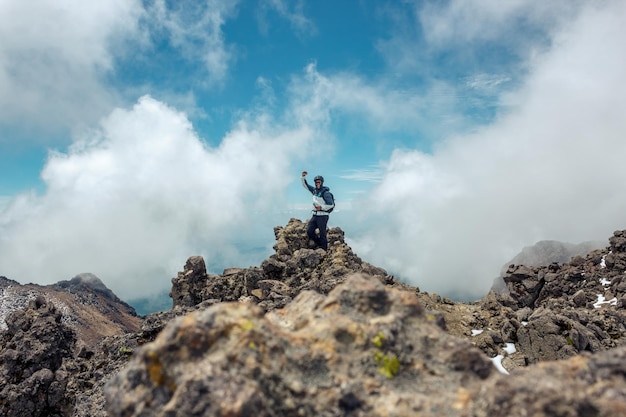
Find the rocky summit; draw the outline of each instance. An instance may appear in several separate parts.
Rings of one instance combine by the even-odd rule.
[[[303,222],[292,218],[286,226],[275,227],[275,253],[256,267],[227,269],[220,275],[207,273],[203,258],[192,255],[171,283],[172,309],[142,317],[139,328],[101,335],[95,343],[76,342],[83,338],[59,304],[43,293],[7,313],[5,330],[0,334],[0,415],[13,416],[435,416],[595,416],[626,416],[626,276],[626,231],[615,231],[606,248],[545,265],[509,265],[498,288],[474,303],[461,303],[409,286],[359,258],[345,242],[342,229],[330,228],[328,252],[310,247]]]

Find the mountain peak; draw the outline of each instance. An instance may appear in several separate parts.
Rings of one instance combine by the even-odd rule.
[[[186,263],[184,269],[172,282],[172,289],[170,293],[174,307],[180,306],[189,307],[208,300],[225,301],[237,301],[248,298],[257,303],[266,311],[286,306],[298,294],[304,290],[313,290],[326,295],[352,273],[365,273],[374,277],[387,284],[393,283],[394,279],[383,269],[372,265],[360,259],[344,241],[344,233],[339,227],[331,228],[328,232],[329,250],[315,249],[306,236],[306,224],[297,219],[291,219],[285,227],[279,226],[274,228],[276,243],[274,247],[275,253],[261,263],[260,267],[240,268],[229,268],[221,275],[207,274],[204,260],[199,256],[190,257]]]

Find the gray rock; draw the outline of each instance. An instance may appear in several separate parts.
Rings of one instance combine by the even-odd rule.
[[[61,314],[53,305],[41,296],[30,302],[27,308],[13,311],[7,318],[8,329],[0,335],[3,348],[0,352],[0,415],[8,417],[66,415],[71,408],[71,404],[64,395],[68,381],[68,374],[64,369],[63,358],[69,356],[76,342],[76,336],[73,330],[61,321]]]
[[[624,347],[591,355],[578,355],[567,360],[542,363],[542,366],[530,366],[526,368],[518,368],[511,376],[498,375],[486,381],[480,390],[479,398],[473,401],[469,415],[480,417],[497,416],[524,417],[529,416],[586,416],[605,417],[626,415],[626,392],[624,379],[626,362],[626,348]]]
[[[51,297],[30,306],[11,304],[5,331],[0,334],[0,390],[5,415],[48,415],[90,417],[147,415],[388,416],[413,415],[436,416],[625,416],[626,382],[624,378],[626,278],[626,231],[615,231],[607,249],[598,249],[563,262],[540,265],[511,265],[502,279],[505,291],[493,291],[475,303],[458,303],[440,295],[421,292],[359,258],[345,242],[341,228],[329,229],[329,251],[309,249],[304,223],[292,218],[286,226],[275,227],[275,253],[257,267],[227,269],[221,274],[207,274],[202,257],[191,257],[172,283],[173,309],[131,320],[125,305],[87,274],[45,291]],[[6,307],[19,284],[0,276],[0,287]],[[96,306],[108,312],[89,323],[87,312],[94,314]],[[500,361],[510,375],[497,373],[490,359]],[[68,289],[80,291],[80,297],[68,298]],[[27,398],[26,393],[37,393],[36,398]]]
[[[304,290],[285,308],[265,315],[259,307],[244,303],[222,303],[190,315],[171,321],[155,341],[141,348],[126,367],[106,385],[110,416],[187,416],[191,415],[268,416],[334,416],[350,414],[356,416],[414,415],[427,410],[434,415],[458,415],[457,392],[467,386],[476,386],[494,372],[492,364],[482,352],[463,340],[449,335],[430,321],[417,299],[408,292],[384,286],[376,277],[355,274],[326,295]]]

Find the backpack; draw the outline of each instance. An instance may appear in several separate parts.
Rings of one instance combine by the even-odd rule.
[[[333,204],[333,205],[334,206],[329,209],[325,211],[329,213],[330,213],[334,210],[335,206],[335,202],[334,195],[329,191],[327,191],[331,196]]]

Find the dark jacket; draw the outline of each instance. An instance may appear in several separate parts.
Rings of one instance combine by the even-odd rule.
[[[313,196],[313,207],[314,214],[321,215],[328,215],[327,211],[334,207],[334,202],[329,188],[325,186],[321,186],[319,190],[315,187],[308,184],[305,177],[302,177],[302,183],[303,187],[309,191]],[[321,206],[321,210],[319,211],[315,209],[316,204],[317,205]]]

